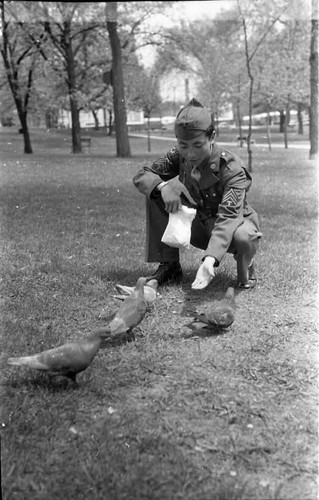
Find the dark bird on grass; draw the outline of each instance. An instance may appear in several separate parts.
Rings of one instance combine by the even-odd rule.
[[[234,322],[235,318],[235,311],[236,307],[235,298],[235,291],[234,287],[228,287],[223,298],[219,300],[213,300],[210,304],[205,313],[197,315],[195,319],[209,326],[212,325],[216,327],[223,328],[227,328]]]
[[[150,279],[144,286],[144,296],[148,306],[150,306],[154,304],[156,300],[158,295],[157,291],[158,287],[158,281],[155,279]],[[132,294],[135,289],[135,287],[116,284],[116,288],[120,295],[114,295],[113,297],[118,299],[123,300],[127,297]]]
[[[137,280],[137,282],[131,294],[126,297],[113,318],[106,328],[106,331],[112,336],[128,332],[138,325],[143,319],[147,311],[147,302],[144,295],[144,287],[148,279],[142,277]]]
[[[33,355],[20,357],[12,357],[7,360],[8,365],[24,366],[48,373],[51,376],[65,376],[75,382],[77,373],[85,370],[91,363],[99,350],[102,339],[106,337],[105,329],[100,329],[85,338],[75,341],[66,343],[60,346]]]

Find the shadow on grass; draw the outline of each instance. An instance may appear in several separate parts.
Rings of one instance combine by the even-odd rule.
[[[129,332],[126,332],[113,338],[106,338],[102,340],[100,348],[101,350],[110,348],[114,347],[118,347],[134,341],[135,341],[137,337],[137,333],[136,335],[138,329],[135,329],[135,331],[133,330]]]
[[[134,269],[134,270],[126,268],[115,268],[108,269],[104,273],[103,271],[99,273],[99,277],[103,280],[107,279],[117,284],[128,286],[134,286],[136,283],[139,277],[147,275],[146,270],[142,268]]]
[[[200,322],[191,322],[184,325],[185,327],[189,328],[190,331],[181,335],[184,340],[191,339],[217,337],[225,334],[229,332],[230,328],[224,328],[213,325],[207,326]]]
[[[219,273],[205,289],[201,290],[193,290],[191,287],[191,281],[188,280],[182,284],[183,292],[184,290],[185,301],[183,306],[182,315],[193,317],[192,316],[196,313],[199,306],[207,304],[212,300],[220,300],[224,295],[227,288],[231,286],[235,288],[235,293],[236,297],[239,292],[236,288],[237,281],[233,279],[227,274]]]
[[[32,378],[23,377],[23,375],[17,376],[15,379],[8,380],[1,385],[9,387],[12,389],[43,390],[47,391],[51,393],[58,393],[64,391],[71,391],[78,389],[79,387],[78,383],[61,377],[51,377],[47,375],[39,373]]]

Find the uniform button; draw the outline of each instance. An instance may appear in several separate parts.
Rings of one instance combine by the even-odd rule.
[[[212,163],[211,166],[212,169],[216,168],[216,164],[214,163]]]
[[[212,196],[215,197],[216,197],[216,193],[213,193]]]
[[[221,156],[225,156],[225,152],[223,151],[221,154]]]

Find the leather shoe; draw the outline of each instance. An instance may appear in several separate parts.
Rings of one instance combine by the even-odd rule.
[[[177,282],[181,280],[183,276],[182,268],[179,262],[166,262],[160,264],[158,268],[153,275],[147,277],[147,281],[153,279],[157,280],[159,285],[164,285],[171,282]]]

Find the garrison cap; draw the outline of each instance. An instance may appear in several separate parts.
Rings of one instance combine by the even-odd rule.
[[[180,139],[187,140],[195,138],[203,132],[204,132],[208,129],[212,122],[211,114],[207,108],[203,107],[201,103],[194,98],[184,107],[180,110],[176,118],[175,123],[175,136]]]

